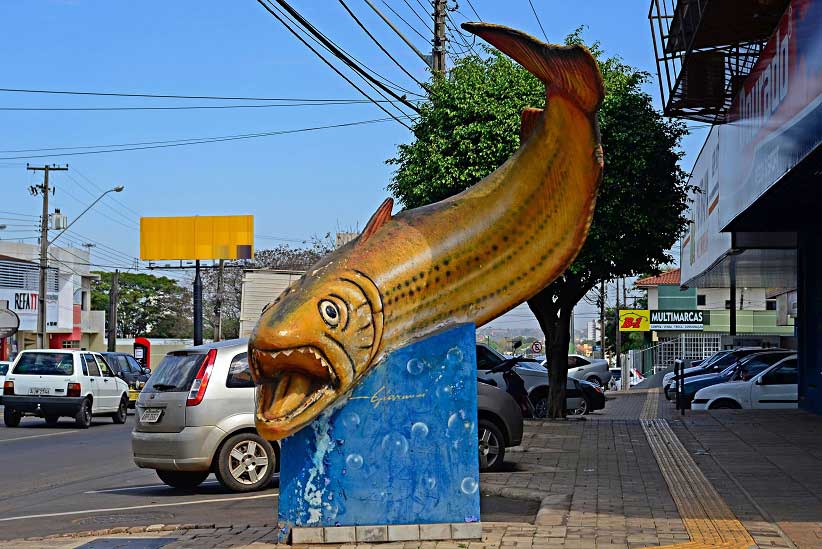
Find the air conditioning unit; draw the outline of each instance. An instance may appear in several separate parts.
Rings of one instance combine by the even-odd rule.
[[[55,209],[54,213],[50,215],[50,228],[53,230],[61,230],[65,229],[68,225],[68,221],[67,216],[61,213],[59,209]]]

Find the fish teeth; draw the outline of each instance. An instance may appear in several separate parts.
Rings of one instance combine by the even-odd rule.
[[[282,351],[282,354],[286,356],[290,356],[291,355],[293,351],[291,350],[284,350],[286,351]]]

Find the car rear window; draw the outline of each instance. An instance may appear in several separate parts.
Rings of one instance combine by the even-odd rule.
[[[22,353],[13,369],[13,373],[17,375],[72,375],[74,372],[73,355],[69,353]]]
[[[0,364],[0,375],[6,375],[8,371],[9,365],[7,364]]]
[[[206,354],[173,353],[165,356],[158,366],[152,373],[143,391],[152,392],[188,392],[200,366]]]

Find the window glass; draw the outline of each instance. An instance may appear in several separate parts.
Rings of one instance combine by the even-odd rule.
[[[87,367],[88,373],[89,376],[98,377],[101,375],[100,372],[99,367],[96,362],[93,355],[89,354],[84,354],[85,363]]]
[[[153,372],[143,390],[148,393],[157,392],[188,392],[206,355],[202,354],[189,354],[185,352],[167,354]]]
[[[254,387],[254,383],[250,373],[247,356],[247,353],[241,353],[234,357],[231,362],[226,383],[226,387],[231,388],[245,388]]]
[[[495,354],[488,349],[482,346],[476,346],[477,358],[477,370],[488,370],[501,363],[501,359]]]
[[[797,362],[795,359],[791,359],[784,362],[781,366],[774,370],[763,376],[763,383],[770,385],[775,385],[798,384],[798,373]]]
[[[138,362],[130,355],[126,355],[125,358],[131,369],[133,373],[138,374],[138,375],[142,374],[142,369]]]
[[[126,375],[132,373],[127,360],[124,355],[116,355],[110,358],[110,365],[115,369],[121,374]]]
[[[108,364],[102,356],[98,355],[97,354],[96,358],[101,372],[104,377],[115,377],[111,369]]]
[[[591,364],[590,363],[590,362],[584,358],[580,357],[576,357],[576,360],[577,366],[582,366]]]
[[[73,355],[69,353],[38,353],[22,353],[19,358],[17,363],[14,367],[13,374],[24,375],[72,375],[74,370],[73,363]]]

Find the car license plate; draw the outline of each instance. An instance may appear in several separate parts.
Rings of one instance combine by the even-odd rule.
[[[162,412],[162,408],[148,408],[143,411],[139,420],[144,423],[156,423],[159,419]]]
[[[34,395],[49,395],[50,393],[50,388],[42,387],[33,387],[29,388],[29,394]]]

